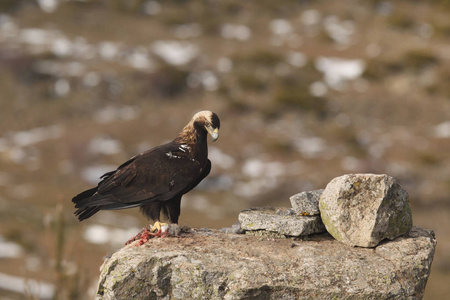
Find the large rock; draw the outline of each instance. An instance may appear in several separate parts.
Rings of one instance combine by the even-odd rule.
[[[306,216],[296,215],[295,210],[285,208],[260,207],[262,208],[254,208],[242,211],[238,217],[242,229],[246,231],[264,231],[286,236],[303,236],[326,231],[324,226],[319,216]]]
[[[154,238],[142,246],[122,248],[103,263],[96,300],[128,299],[312,299],[420,299],[423,295],[435,249],[436,241],[432,232],[415,227],[407,234],[392,241],[383,243],[374,249],[348,247],[326,234],[312,236],[310,241],[294,242],[289,239],[278,239],[245,235],[227,234],[217,231],[196,231],[189,233],[181,233],[180,237]]]
[[[328,232],[336,239],[352,246],[373,247],[384,239],[393,239],[408,232],[412,227],[412,215],[410,207],[408,194],[392,177],[385,175],[363,174],[350,174],[333,179],[327,186],[321,196],[319,205],[322,220]]]

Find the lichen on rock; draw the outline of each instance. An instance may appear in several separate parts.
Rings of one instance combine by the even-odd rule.
[[[248,231],[255,231],[262,230],[278,234],[282,236],[303,236],[318,233],[325,232],[325,228],[322,223],[320,216],[306,216],[298,215],[293,209],[283,208],[262,207],[260,208],[254,208],[242,211],[238,218],[242,229]]]

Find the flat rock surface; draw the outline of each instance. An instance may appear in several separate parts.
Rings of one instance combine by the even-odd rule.
[[[263,230],[276,233],[287,236],[303,236],[323,232],[325,232],[325,228],[320,217],[321,216],[301,216],[296,214],[294,210],[285,208],[260,207],[262,208],[254,208],[242,211],[238,218],[242,229],[250,231]]]
[[[126,247],[113,254],[103,265],[96,299],[276,299],[421,299],[428,277],[436,243],[433,232],[415,227],[408,234],[388,242],[383,242],[374,249],[351,247],[337,241],[327,234],[311,236],[310,240],[294,242],[289,239],[280,239],[223,233],[219,231],[193,231],[189,233],[181,233],[179,237],[155,238],[140,247]]]

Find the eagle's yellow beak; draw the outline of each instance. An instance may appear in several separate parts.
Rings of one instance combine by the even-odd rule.
[[[217,128],[212,128],[211,126],[207,126],[205,127],[209,134],[211,135],[212,139],[213,142],[217,140],[219,136],[219,129]]]

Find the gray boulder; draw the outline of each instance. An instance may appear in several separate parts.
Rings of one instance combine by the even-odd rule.
[[[290,197],[290,200],[292,207],[297,214],[302,215],[320,215],[319,204],[319,200],[322,193],[323,193],[324,189],[309,191],[302,192],[297,194]]]
[[[326,234],[312,236],[310,241],[293,242],[289,239],[278,239],[244,235],[228,234],[218,231],[199,231],[181,232],[179,237],[153,238],[141,247],[126,247],[113,254],[102,266],[98,290],[96,296],[96,300],[138,299],[284,299],[421,299],[429,274],[436,243],[434,235],[431,231],[415,227],[408,234],[389,242],[385,242],[374,249],[348,247]]]
[[[336,239],[351,246],[374,247],[384,239],[393,239],[408,232],[413,227],[412,216],[408,194],[393,178],[387,175],[361,174],[350,174],[335,178],[328,184],[320,198],[320,211],[322,220],[328,232]]]
[[[269,232],[275,233],[286,236],[303,236],[321,232],[325,232],[325,228],[319,216],[298,216],[293,209],[283,208],[261,207],[263,208],[254,208],[242,211],[238,218],[242,229],[248,231],[259,231],[263,230]]]

